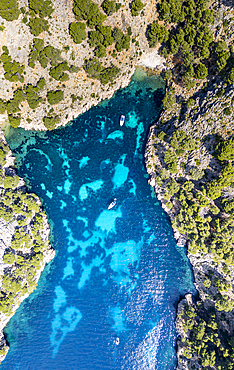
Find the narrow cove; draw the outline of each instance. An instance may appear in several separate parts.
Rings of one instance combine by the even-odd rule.
[[[176,246],[169,220],[147,182],[147,175],[143,163],[144,143],[148,129],[158,116],[163,95],[164,82],[154,76],[150,77],[138,71],[127,88],[117,92],[113,98],[90,110],[72,122],[70,126],[49,132],[28,132],[21,129],[10,130],[6,138],[17,160],[18,173],[26,179],[30,190],[41,197],[50,220],[52,229],[52,243],[57,252],[56,257],[43,273],[37,289],[22,305],[5,330],[11,347],[9,353],[0,368],[4,370],[15,369],[34,370],[45,369],[56,370],[73,369],[82,370],[113,369],[142,370],[155,369],[159,370],[174,369],[176,365],[175,341],[176,335],[174,324],[177,302],[187,291],[194,292],[190,267],[185,250]],[[120,129],[119,118],[122,113],[126,116],[125,125]],[[117,205],[108,212],[107,207],[116,196]]]

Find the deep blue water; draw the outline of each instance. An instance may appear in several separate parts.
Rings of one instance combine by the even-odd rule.
[[[191,273],[185,250],[176,246],[168,217],[164,212],[147,182],[147,175],[143,161],[145,139],[149,127],[158,117],[162,96],[163,82],[153,77],[147,78],[139,71],[128,87],[117,92],[113,98],[79,117],[70,126],[50,132],[38,133],[15,129],[8,133],[9,144],[17,158],[19,174],[27,179],[28,187],[42,198],[52,226],[53,245],[57,252],[55,259],[45,268],[37,289],[21,306],[7,327],[6,333],[10,346],[10,350],[0,370],[99,370],[111,369],[138,370],[170,370],[176,367],[176,355],[175,350],[176,334],[174,324],[177,303],[180,297],[189,291],[194,292]],[[119,126],[120,113],[127,117],[124,127]],[[112,210],[106,209],[115,196],[118,202]]]

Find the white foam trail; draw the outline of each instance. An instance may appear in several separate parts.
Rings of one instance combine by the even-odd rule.
[[[161,338],[161,332],[163,325],[163,319],[161,319],[157,325],[150,331],[144,339],[132,352],[128,357],[125,363],[121,367],[122,370],[128,368],[134,370],[156,370],[156,356],[158,351],[160,336]]]

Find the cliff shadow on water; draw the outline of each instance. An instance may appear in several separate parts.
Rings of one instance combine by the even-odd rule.
[[[176,313],[175,304],[187,291],[194,292],[190,267],[185,250],[176,245],[169,220],[148,183],[148,177],[144,165],[144,144],[149,127],[156,121],[160,111],[165,86],[163,80],[156,76],[149,76],[141,70],[137,70],[129,86],[115,93],[113,98],[100,104],[77,118],[67,127],[48,132],[28,132],[21,129],[11,129],[6,134],[8,142],[16,158],[19,174],[26,179],[30,190],[40,196],[52,223],[53,245],[57,252],[47,276],[39,282],[39,293],[28,299],[11,320],[6,330],[8,338],[15,336],[8,355],[0,369],[30,369],[33,358],[33,370],[45,368],[63,370],[68,368],[82,370],[112,369],[143,370],[154,369],[163,370],[176,368],[175,340],[176,334],[174,322]],[[125,116],[125,123],[121,128],[119,122],[121,114]],[[116,204],[109,211],[108,206],[116,197]]]

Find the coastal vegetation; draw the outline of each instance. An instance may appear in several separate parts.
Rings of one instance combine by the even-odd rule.
[[[219,74],[226,69],[226,73],[229,78],[233,76],[230,50],[224,40],[215,41],[211,30],[209,26],[214,22],[214,10],[209,8],[209,2],[202,1],[166,0],[161,0],[158,4],[157,8],[158,12],[158,19],[148,26],[147,35],[150,47],[154,46],[158,43],[162,44],[161,49],[161,54],[166,57],[173,56],[176,61],[175,65],[177,77],[185,87],[190,88],[194,87],[195,83],[194,79],[203,80],[208,76],[208,73],[213,73],[214,66]],[[159,25],[159,21],[164,23]]]
[[[103,83],[101,84],[106,84],[115,79],[119,73],[119,68],[114,66],[106,68],[102,65],[102,64],[97,58],[93,58],[93,59],[85,61],[84,68],[90,77],[98,79]]]
[[[2,260],[3,275],[0,276],[1,291],[0,310],[1,318],[9,319],[19,306],[22,300],[25,298],[36,288],[38,279],[45,264],[45,258],[44,253],[49,251],[48,233],[44,233],[47,227],[47,220],[45,212],[41,209],[41,201],[36,195],[26,193],[26,189],[23,185],[23,181],[18,177],[13,169],[9,167],[8,159],[11,155],[8,146],[1,139],[0,144],[0,169],[1,173],[0,190],[0,226],[3,233],[6,225],[10,226],[13,234],[7,236],[12,238],[10,245],[6,246]],[[2,340],[0,348],[0,354],[5,356],[8,350],[6,343]]]
[[[233,293],[234,275],[233,271],[234,261],[234,202],[233,197],[234,177],[233,100],[233,49],[231,35],[225,30],[232,25],[228,12],[225,24],[214,27],[213,22],[218,23],[216,9],[212,9],[208,2],[199,1],[191,2],[168,0],[161,0],[157,8],[157,19],[147,27],[148,46],[153,47],[160,43],[160,53],[174,64],[173,68],[165,73],[167,89],[163,102],[161,117],[151,134],[147,155],[147,169],[152,177],[152,181],[165,209],[171,217],[173,229],[180,243],[187,245],[188,255],[194,270],[196,287],[200,298],[185,299],[180,303],[177,319],[177,328],[179,332],[178,347],[178,369],[190,368],[227,370],[234,368],[233,338],[233,318],[234,302]],[[214,33],[220,31],[219,37],[214,38]]]

